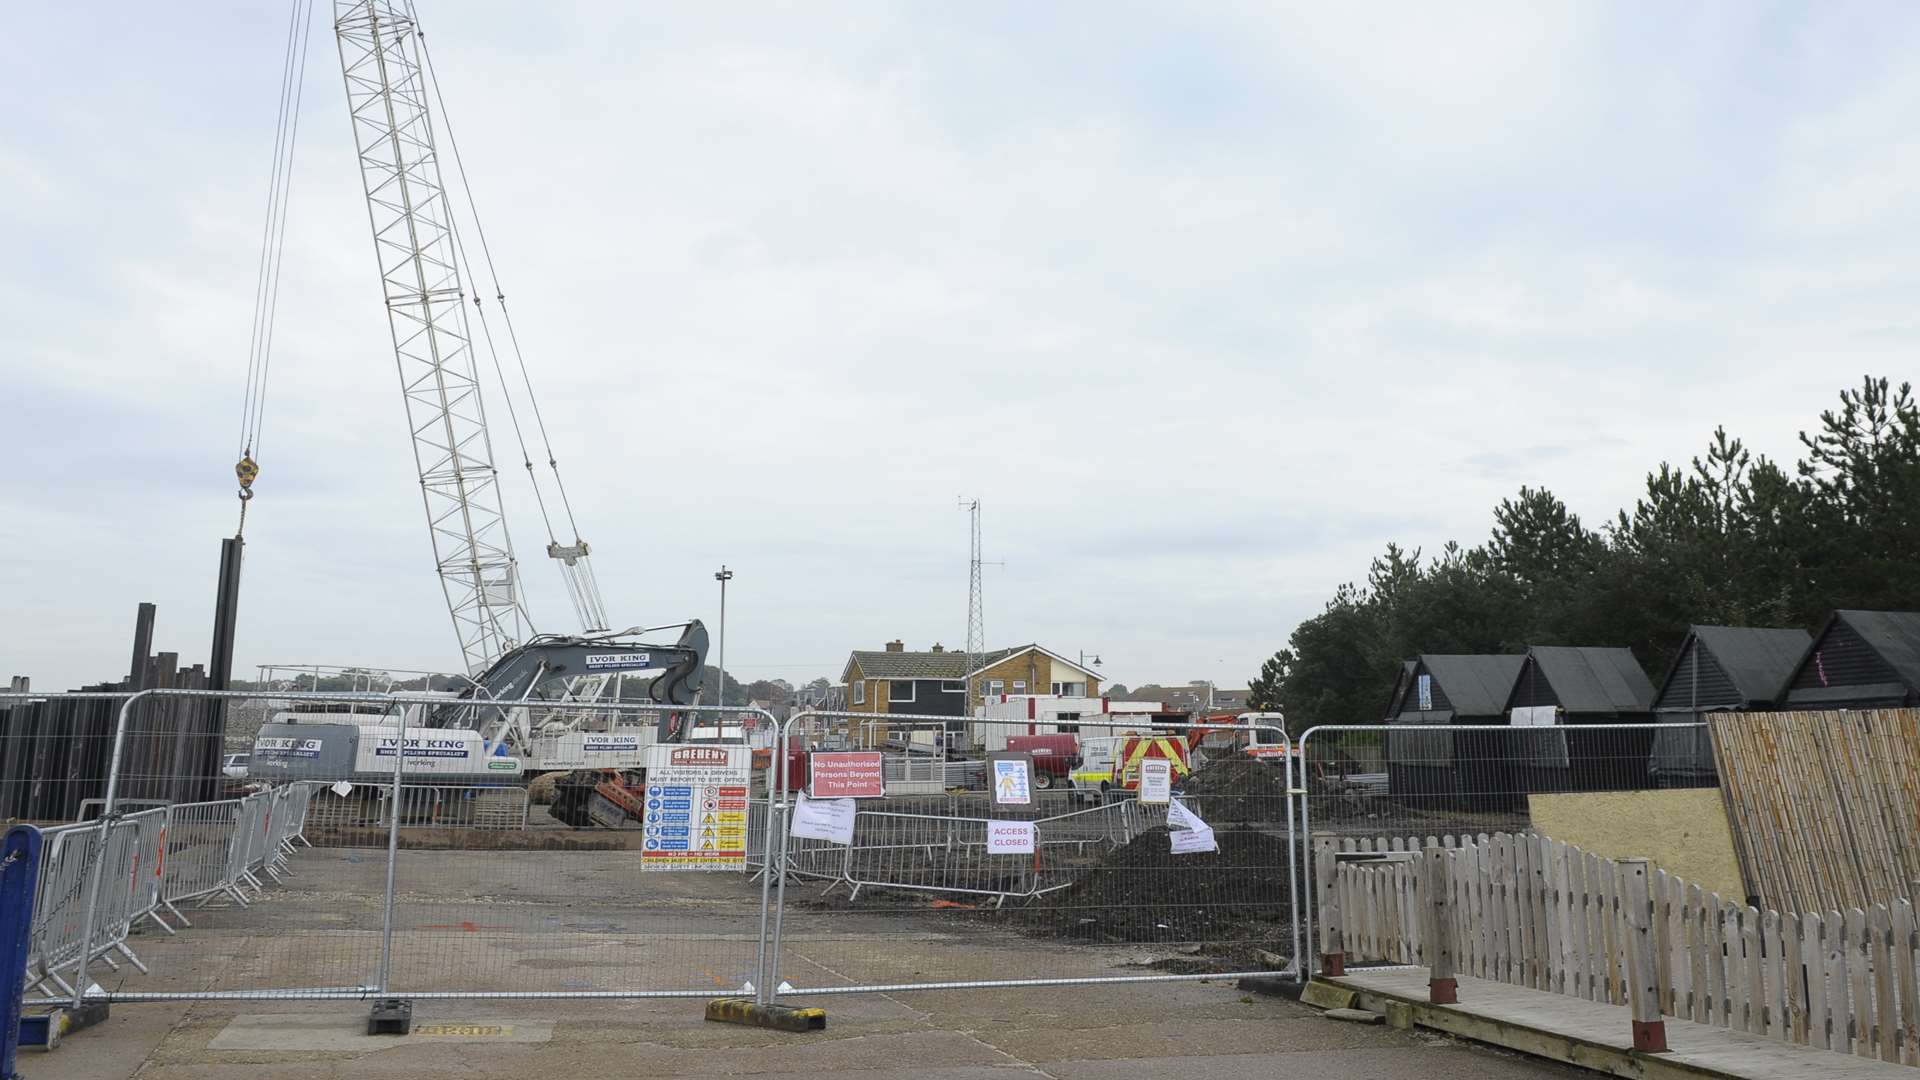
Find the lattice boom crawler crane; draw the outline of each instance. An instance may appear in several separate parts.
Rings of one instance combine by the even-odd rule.
[[[408,0],[334,0],[334,26],[381,285],[437,569],[470,685],[445,703],[412,707],[402,723],[385,714],[282,712],[260,730],[249,771],[270,779],[392,780],[397,755],[402,777],[462,785],[518,783],[539,772],[579,770],[562,786],[563,812],[574,824],[616,816],[582,792],[642,767],[649,744],[686,740],[691,730],[681,707],[697,700],[704,674],[707,634],[697,619],[684,623],[677,643],[662,646],[635,640],[638,630],[610,634],[587,543],[580,536],[476,212],[471,215],[512,359],[519,368],[534,433],[540,441],[571,542],[562,542],[541,485],[482,299],[467,290],[473,275],[442,173],[431,101],[440,101],[428,51]],[[584,635],[534,634],[499,488],[468,306],[501,384],[514,435],[547,528],[547,552],[560,568]],[[617,711],[554,708],[552,702],[599,702],[612,677],[651,672],[652,722],[622,724]],[[439,118],[459,170],[459,153],[443,114]],[[257,470],[243,454],[243,490]]]

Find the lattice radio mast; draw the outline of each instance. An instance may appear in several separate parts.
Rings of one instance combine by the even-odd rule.
[[[958,507],[970,513],[970,545],[968,617],[966,641],[966,674],[967,709],[970,715],[974,698],[974,672],[985,651],[983,606],[981,504],[979,498],[969,499],[963,496],[958,501]]]

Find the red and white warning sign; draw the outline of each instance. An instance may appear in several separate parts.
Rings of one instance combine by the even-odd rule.
[[[885,795],[882,753],[862,751],[858,752],[814,752],[809,757],[809,782],[807,795],[814,799],[863,798],[879,798]]]

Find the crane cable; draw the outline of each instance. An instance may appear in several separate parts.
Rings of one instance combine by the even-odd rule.
[[[583,544],[575,517],[521,349],[467,175],[424,32],[420,30],[413,0],[405,0],[409,18],[413,19],[426,74],[429,79],[470,217],[508,337],[509,347],[518,368],[566,522],[576,544]],[[550,541],[558,543],[529,453],[479,293],[478,282],[467,263],[467,255],[456,230],[452,230],[464,273],[475,288],[475,309],[507,403],[509,415]]]
[[[294,153],[304,86],[304,74],[311,33],[313,0],[292,0],[277,111],[273,164],[256,281],[245,394],[235,474],[239,484],[240,514],[237,535],[243,535],[247,506],[253,494],[252,485],[259,472],[257,456],[260,448],[278,293],[281,278]]]

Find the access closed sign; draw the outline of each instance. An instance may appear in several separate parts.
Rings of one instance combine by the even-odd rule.
[[[745,867],[751,749],[741,745],[684,746],[660,745],[648,747],[646,792],[643,822],[642,870],[736,870]]]

